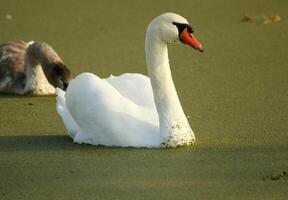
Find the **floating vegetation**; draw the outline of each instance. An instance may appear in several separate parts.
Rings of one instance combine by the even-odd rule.
[[[263,179],[264,181],[269,180],[273,180],[273,181],[277,180],[284,179],[288,180],[288,175],[287,171],[284,171],[280,172],[273,172],[271,175],[263,177]]]

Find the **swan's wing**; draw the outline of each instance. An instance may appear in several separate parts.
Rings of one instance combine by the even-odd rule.
[[[65,99],[65,92],[62,90],[58,88],[56,88],[56,93],[57,97],[56,98],[57,102],[56,109],[59,115],[60,115],[67,130],[69,135],[74,139],[76,135],[79,130],[79,127],[71,115],[69,111],[66,106]]]
[[[83,73],[70,82],[66,95],[66,107],[69,112],[79,127],[77,134],[74,139],[75,142],[83,143],[125,146],[155,146],[159,145],[158,116],[156,111],[136,104],[132,101],[124,96],[114,87],[108,82],[90,73]]]
[[[155,103],[153,95],[152,86],[151,88],[150,78],[144,75],[136,73],[126,73],[119,76],[112,76],[112,74],[109,78],[103,79],[105,80],[110,84],[123,96],[129,99],[138,105],[148,107],[156,110]]]

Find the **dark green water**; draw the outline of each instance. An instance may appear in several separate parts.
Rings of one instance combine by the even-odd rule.
[[[288,1],[282,0],[212,0],[156,1],[87,1],[62,0],[42,1],[0,0],[0,41],[17,39],[45,41],[54,47],[75,75],[85,71],[92,72],[102,77],[130,72],[146,73],[144,49],[144,38],[146,28],[151,19],[164,12],[172,11],[185,16],[195,29],[195,34],[205,47],[205,53],[201,54],[186,46],[178,45],[169,48],[174,81],[186,114],[190,116],[189,120],[197,140],[197,146],[178,149],[135,149],[107,148],[73,144],[66,134],[62,123],[55,110],[55,97],[21,97],[5,95],[0,96],[0,199],[168,199],[286,199],[288,194],[288,179],[263,180],[263,177],[288,169],[288,66],[287,62],[288,48]],[[263,25],[261,15],[281,15],[281,21]],[[252,16],[253,20],[249,22],[241,21],[245,13]],[[10,20],[5,19],[8,14],[13,18]]]

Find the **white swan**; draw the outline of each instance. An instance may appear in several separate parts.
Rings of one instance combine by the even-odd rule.
[[[70,82],[66,93],[57,88],[57,110],[62,118],[69,135],[78,143],[86,143],[96,145],[114,146],[153,147],[173,147],[193,144],[195,138],[183,111],[174,86],[169,65],[167,45],[168,43],[180,41],[188,44],[196,49],[203,51],[201,44],[195,38],[192,33],[192,28],[188,23],[186,19],[174,13],[165,13],[154,19],[148,27],[146,35],[145,47],[147,64],[149,73],[149,77],[139,74],[124,74],[118,77],[112,76],[106,79],[102,79],[91,73],[83,73]]]
[[[23,94],[42,95],[51,94],[55,94],[55,87],[65,89],[72,78],[71,73],[57,54],[49,45],[43,42],[31,42],[27,43],[23,41],[10,41],[0,45],[0,92],[4,93]]]

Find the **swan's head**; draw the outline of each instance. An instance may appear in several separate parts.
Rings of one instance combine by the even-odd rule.
[[[201,44],[195,37],[193,34],[193,29],[186,19],[179,15],[174,13],[165,13],[155,18],[149,25],[147,31],[147,35],[150,35],[150,37],[153,37],[166,43],[181,42],[184,44],[187,44],[196,49],[202,52],[203,52],[203,48]]]
[[[50,84],[54,86],[56,88],[61,88],[62,90],[66,90],[69,84],[69,83],[73,78],[72,74],[68,68],[67,69],[66,65],[61,62],[50,63],[49,69],[48,67],[45,71],[45,73],[46,77]]]

